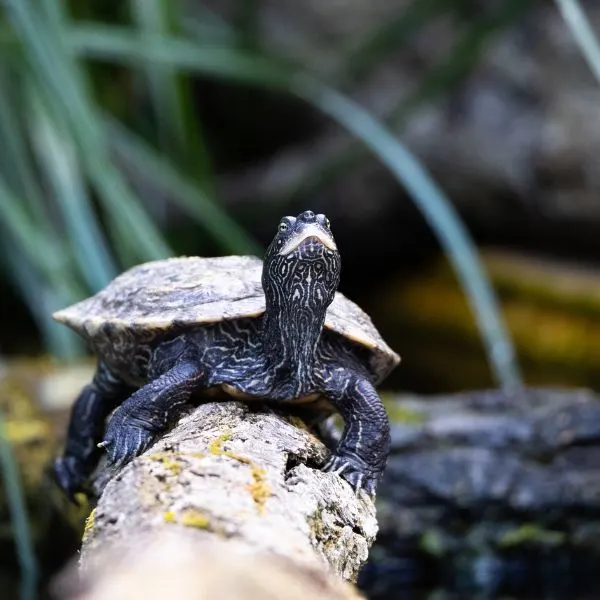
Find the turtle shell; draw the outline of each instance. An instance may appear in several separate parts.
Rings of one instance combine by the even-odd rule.
[[[137,344],[144,343],[174,327],[196,326],[231,319],[258,317],[265,311],[265,300],[261,282],[262,260],[252,256],[226,256],[213,258],[183,257],[149,262],[134,267],[118,276],[104,289],[87,299],[55,313],[52,317],[73,329],[90,343],[100,353],[110,330],[110,341],[117,344],[119,353],[134,354]],[[384,341],[365,312],[338,291],[326,314],[325,327],[370,350],[371,367],[378,381],[382,379],[399,363],[400,358]]]

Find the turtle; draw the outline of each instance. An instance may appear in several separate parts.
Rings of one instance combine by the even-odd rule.
[[[364,310],[337,291],[340,279],[341,259],[327,216],[309,210],[281,219],[263,260],[253,256],[181,257],[145,262],[124,272],[93,296],[55,313],[53,317],[82,336],[98,359],[93,380],[83,388],[72,407],[64,450],[54,463],[55,480],[72,501],[78,492],[86,492],[104,451],[108,468],[120,468],[147,449],[154,439],[180,417],[195,396],[215,393],[246,401],[259,400],[291,407],[311,404],[322,423],[338,412],[345,425],[322,470],[339,474],[355,489],[374,495],[389,454],[390,429],[388,416],[375,387],[396,367],[401,358],[387,345]]]

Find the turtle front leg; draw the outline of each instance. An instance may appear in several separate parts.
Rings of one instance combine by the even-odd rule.
[[[151,443],[156,435],[164,431],[170,423],[180,416],[192,393],[204,386],[206,370],[195,362],[185,361],[177,364],[157,378],[135,392],[117,409],[109,422],[104,439],[100,446],[106,448],[109,466],[120,467],[144,451]]]
[[[131,393],[131,389],[112,374],[104,364],[100,362],[92,382],[84,387],[77,398],[72,408],[64,452],[62,456],[57,458],[54,463],[55,480],[71,501],[75,502],[75,493],[86,491],[84,486],[98,464],[101,453],[97,446],[104,433],[106,419],[112,410]]]
[[[339,444],[328,461],[324,465],[323,470],[337,473],[347,480],[356,491],[362,489],[374,496],[378,482],[384,471],[390,449],[390,428],[387,413],[374,387],[369,380],[350,371],[333,370],[325,386],[324,392],[340,413],[344,421],[344,429]]]

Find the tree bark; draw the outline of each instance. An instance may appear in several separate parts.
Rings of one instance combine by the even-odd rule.
[[[177,591],[172,586],[169,597],[207,597],[211,589],[221,598],[296,598],[294,590],[310,598],[357,598],[357,592],[345,582],[354,582],[377,532],[374,502],[362,492],[357,496],[339,476],[318,470],[329,451],[296,417],[280,415],[272,409],[235,402],[216,403],[200,405],[160,441],[117,473],[102,473],[100,479],[108,480],[84,533],[80,564],[84,587],[69,595],[81,598],[164,598],[158,581],[176,574]]]

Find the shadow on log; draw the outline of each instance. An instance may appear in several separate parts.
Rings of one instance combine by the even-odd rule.
[[[355,581],[377,532],[374,502],[362,492],[357,497],[348,484],[336,475],[319,471],[329,451],[297,418],[279,415],[271,409],[228,402],[203,404],[182,420],[171,432],[118,473],[101,473],[96,483],[103,492],[88,521],[82,545],[78,584],[68,574],[57,587],[59,598],[111,599],[124,598],[209,598],[293,598],[343,598],[359,597],[350,582]],[[177,591],[167,583],[168,595],[160,589],[164,580],[177,581]]]

